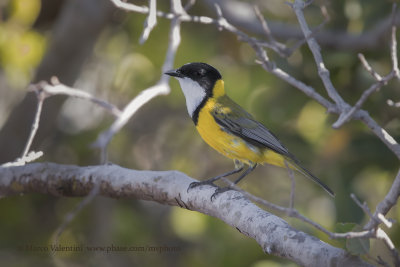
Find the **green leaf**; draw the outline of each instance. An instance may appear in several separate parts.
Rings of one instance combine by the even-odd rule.
[[[351,231],[356,225],[356,223],[337,223],[335,226],[335,232],[338,233],[345,233]],[[340,239],[336,240],[341,246],[342,248],[347,250],[347,239]]]
[[[346,246],[346,250],[350,253],[354,255],[358,255],[365,254],[369,253],[370,247],[370,242],[369,238],[354,238],[350,239],[347,239]],[[354,231],[359,231],[363,230],[362,227],[363,226],[357,225],[351,230]]]
[[[350,239],[346,239],[340,240],[340,242],[347,251],[352,254],[355,255],[367,254],[369,252],[370,246],[369,238],[352,238]],[[363,230],[361,226],[355,223],[337,223],[335,226],[335,232],[340,233],[344,233],[352,231],[353,232],[361,231]]]

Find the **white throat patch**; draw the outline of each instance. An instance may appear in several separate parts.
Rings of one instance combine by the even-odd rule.
[[[185,96],[186,100],[186,104],[189,115],[192,117],[193,113],[201,102],[206,97],[206,93],[204,89],[196,82],[189,78],[178,78],[181,88]]]

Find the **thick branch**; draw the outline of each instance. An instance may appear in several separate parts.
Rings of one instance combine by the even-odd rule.
[[[182,173],[175,171],[141,171],[131,170],[114,165],[106,165],[83,167],[50,163],[36,163],[18,167],[0,168],[0,196],[8,196],[23,193],[39,193],[57,196],[84,196],[90,193],[91,189],[96,185],[100,186],[99,195],[115,198],[135,198],[145,200],[150,200],[169,205],[179,206],[219,218],[244,234],[256,240],[265,252],[294,261],[301,265],[308,266],[371,266],[357,257],[350,256],[344,250],[336,248],[292,227],[286,222],[280,218],[259,208],[237,191],[229,191],[220,195],[211,203],[210,198],[215,191],[215,187],[207,186],[187,191],[188,186],[194,180]]]

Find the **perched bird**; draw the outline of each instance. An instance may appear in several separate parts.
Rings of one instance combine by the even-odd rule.
[[[236,169],[204,181],[192,183],[188,190],[199,185],[210,184],[221,178],[237,173],[242,172],[241,175],[233,182],[236,184],[252,171],[256,168],[257,164],[267,163],[281,167],[286,167],[285,161],[289,167],[298,171],[315,182],[319,185],[333,197],[335,193],[319,179],[305,168],[301,166],[296,157],[292,154],[287,149],[271,131],[267,129],[264,125],[257,121],[241,107],[225,94],[224,83],[221,75],[217,69],[205,63],[194,62],[186,64],[177,69],[166,72],[165,74],[175,77],[179,82],[182,90],[186,99],[186,104],[188,112],[194,123],[199,133],[206,143],[223,155],[234,160]],[[213,197],[217,194],[230,189],[228,188],[218,188]],[[249,166],[244,172],[244,164]]]

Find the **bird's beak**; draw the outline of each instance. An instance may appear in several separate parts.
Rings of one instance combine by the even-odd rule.
[[[184,76],[175,69],[176,70],[171,70],[164,73],[164,74],[174,77],[179,78],[183,78]]]

